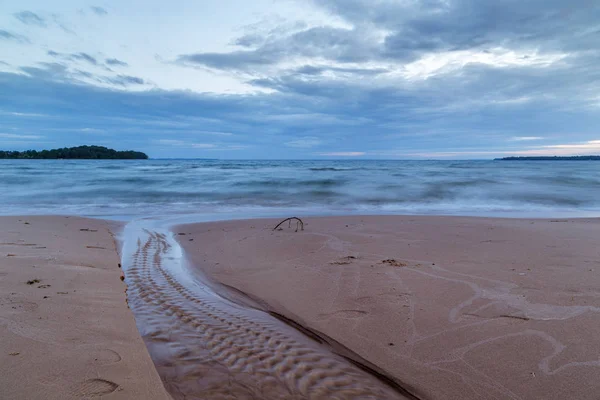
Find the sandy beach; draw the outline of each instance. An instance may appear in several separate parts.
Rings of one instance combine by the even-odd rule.
[[[167,399],[171,398],[302,399],[350,398],[413,399],[596,399],[600,389],[600,343],[597,332],[600,321],[600,278],[599,219],[508,219],[418,216],[347,216],[304,218],[304,231],[294,222],[272,230],[279,220],[263,219],[181,225],[167,231],[144,231],[122,271],[114,235],[123,225],[113,222],[73,217],[2,217],[0,288],[1,371],[0,398],[15,399]],[[177,241],[183,249],[193,277],[208,284],[204,290],[193,291],[175,266]],[[128,283],[129,309],[124,291]]]
[[[113,235],[121,226],[117,223],[74,217],[36,217],[0,217],[0,224],[0,395],[1,399],[169,399],[136,327],[135,320],[126,303],[125,284],[120,280],[119,257]]]
[[[174,229],[178,239],[195,266],[225,295],[252,298],[259,307],[281,314],[303,327],[339,342],[395,379],[410,385],[419,397],[425,399],[597,399],[600,391],[600,340],[597,335],[600,324],[600,219],[542,220],[412,216],[349,216],[304,219],[304,231],[295,232],[297,224],[284,224],[280,231],[271,231],[279,220],[245,220],[179,226]]]

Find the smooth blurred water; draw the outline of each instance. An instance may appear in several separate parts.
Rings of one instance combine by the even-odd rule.
[[[293,212],[303,215],[328,215],[351,213],[374,214],[423,214],[533,216],[600,216],[600,162],[588,161],[511,162],[507,161],[245,161],[177,160],[103,161],[78,160],[0,160],[0,214],[71,214],[117,218],[181,214],[210,214],[210,219],[251,217],[283,214]]]

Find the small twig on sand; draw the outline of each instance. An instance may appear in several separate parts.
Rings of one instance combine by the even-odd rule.
[[[299,232],[298,231],[299,226],[302,231],[304,230],[304,224],[302,220],[300,218],[296,217],[289,217],[291,218],[287,218],[282,221],[276,226],[272,229],[275,230],[281,226],[281,225],[287,221],[288,222],[290,223],[288,225],[291,229],[291,224],[292,220],[295,220],[297,225],[296,224],[296,228],[295,232]]]

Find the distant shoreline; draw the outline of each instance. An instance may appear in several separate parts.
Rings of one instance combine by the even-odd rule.
[[[0,151],[0,159],[69,159],[92,160],[145,160],[149,158],[145,153],[137,151],[119,151],[101,146],[79,146],[77,147],[65,148],[37,151],[38,150],[16,151]]]
[[[532,156],[530,157],[511,157],[497,158],[493,160],[497,161],[600,161],[600,156]]]

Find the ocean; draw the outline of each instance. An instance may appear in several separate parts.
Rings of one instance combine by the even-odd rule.
[[[158,160],[0,160],[0,215],[66,214],[127,220],[142,217],[194,214],[206,220],[290,215],[389,214],[426,214],[525,217],[600,217],[600,162],[584,161],[288,161]]]

